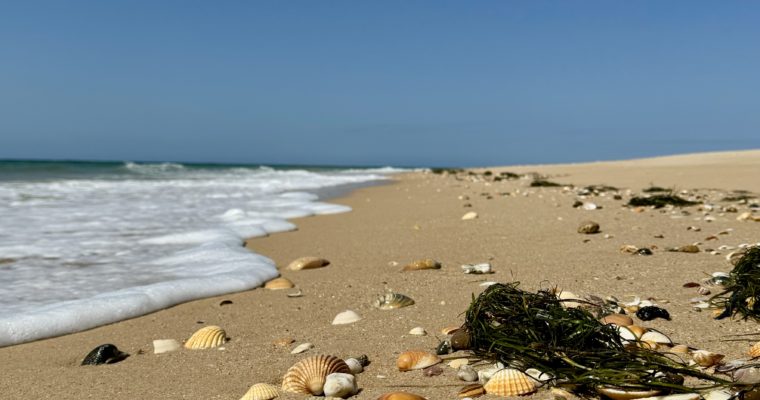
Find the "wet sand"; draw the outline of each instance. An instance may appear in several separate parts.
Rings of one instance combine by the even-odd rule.
[[[550,181],[577,185],[604,184],[620,187],[621,201],[609,195],[580,199],[603,207],[592,211],[571,207],[579,197],[575,191],[559,188],[529,188],[530,179],[495,181],[474,176],[410,173],[397,176],[393,184],[360,189],[331,202],[351,206],[353,212],[294,220],[299,230],[248,241],[248,247],[275,260],[282,273],[301,289],[304,297],[288,298],[286,292],[260,289],[191,302],[141,317],[75,334],[0,349],[1,399],[57,398],[62,399],[238,399],[257,381],[278,384],[286,370],[296,361],[312,354],[331,354],[342,357],[366,354],[373,363],[357,378],[361,392],[354,399],[373,399],[390,390],[408,390],[432,399],[454,398],[464,384],[456,378],[456,371],[446,366],[441,376],[425,377],[420,371],[398,372],[394,364],[399,353],[412,349],[432,350],[442,338],[440,328],[463,323],[463,313],[483,281],[519,281],[526,290],[557,286],[580,295],[653,298],[670,312],[672,321],[656,320],[640,324],[661,330],[677,342],[726,354],[728,359],[742,357],[751,343],[721,341],[729,334],[760,333],[760,324],[730,320],[713,321],[708,312],[696,312],[689,303],[696,291],[682,287],[684,282],[697,281],[715,271],[730,271],[725,254],[664,252],[665,248],[700,242],[700,249],[760,242],[760,222],[735,220],[748,207],[737,203],[738,213],[722,212],[719,207],[735,204],[718,201],[730,190],[747,190],[760,195],[760,151],[677,156],[642,160],[583,164],[489,168],[495,175],[502,171],[545,173]],[[629,198],[652,184],[679,190],[698,189],[717,208],[709,212],[696,206],[684,209],[689,212],[647,209],[640,213],[623,206]],[[202,326],[211,324],[223,326],[231,339],[222,350],[183,351],[153,355],[152,339],[185,339]],[[90,367],[78,365],[91,348],[109,342],[132,355],[118,364]],[[414,298],[416,305],[386,312],[372,307],[371,302],[388,288]],[[284,268],[292,259],[308,255],[323,257],[332,262],[326,268],[292,272]],[[441,270],[399,272],[405,262],[431,257],[444,264]],[[463,274],[459,265],[490,261],[496,274],[480,276]],[[364,319],[351,325],[331,326],[334,315],[348,309],[358,312]],[[622,245],[657,246],[652,257],[632,256],[618,251]],[[579,223],[589,219],[599,222],[602,232],[593,236],[576,233]],[[315,344],[313,349],[299,355],[290,355],[290,348],[305,341]],[[290,347],[277,347],[271,342],[288,336],[296,340]],[[420,337],[407,334],[412,327],[423,326],[430,334]],[[470,211],[478,212],[478,219],[463,221],[460,217]],[[706,237],[728,229],[730,233],[708,242]],[[552,398],[547,392],[539,392],[533,398]],[[283,398],[304,398],[288,394]]]

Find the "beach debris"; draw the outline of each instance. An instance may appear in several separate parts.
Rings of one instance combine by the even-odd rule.
[[[687,229],[689,231],[700,232],[701,230],[701,228],[697,226],[688,226]]]
[[[289,368],[284,377],[283,376],[282,390],[291,393],[319,395],[323,395],[324,391],[324,386],[327,376],[333,373],[343,373],[350,374],[350,369],[342,359],[329,355],[316,355],[301,360]]]
[[[465,350],[470,349],[470,336],[466,329],[459,329],[452,334],[450,340],[451,347],[454,351]]]
[[[259,383],[252,385],[249,389],[240,400],[271,400],[279,397],[279,392],[276,386],[266,383]]]
[[[173,339],[158,339],[153,341],[154,354],[159,354],[179,350],[182,346],[177,340]]]
[[[577,227],[577,232],[583,234],[595,234],[600,232],[600,225],[597,223],[593,221],[588,220],[583,222],[582,222],[578,228]]]
[[[326,377],[323,389],[324,396],[331,397],[346,398],[355,394],[358,393],[358,389],[354,375],[349,373],[331,373]]]
[[[463,220],[472,220],[478,218],[478,213],[473,211],[471,211],[466,213],[460,218]]]
[[[354,311],[350,310],[347,310],[337,314],[332,321],[332,325],[336,325],[349,324],[356,322],[362,319],[360,315]]]
[[[519,370],[511,368],[506,368],[495,373],[484,386],[486,393],[502,397],[524,395],[532,393],[536,391],[538,387],[535,380]]]
[[[530,187],[560,187],[564,185],[561,185],[561,184],[542,179],[535,179],[530,183]]]
[[[602,207],[597,205],[597,204],[591,202],[587,202],[582,204],[581,208],[588,211],[592,211],[597,209],[601,209]]]
[[[677,247],[669,248],[666,250],[672,252],[693,253],[699,253],[700,251],[699,247],[696,245],[690,244],[692,245],[686,245]]]
[[[383,310],[391,310],[413,305],[415,303],[413,299],[403,294],[397,293],[389,292],[376,299],[373,303],[374,307]]]
[[[749,247],[737,262],[727,278],[722,283],[725,289],[709,299],[710,306],[724,310],[714,319],[721,319],[739,314],[745,319],[751,318],[760,322],[760,285],[760,267],[760,247]]]
[[[753,215],[753,212],[749,211],[748,212],[744,212],[737,216],[736,219],[738,221],[753,221],[757,222],[760,221],[760,216],[757,216]]]
[[[616,314],[610,314],[604,317],[599,321],[605,324],[613,324],[619,326],[628,326],[633,325],[633,319],[627,315],[614,313]]]
[[[406,392],[393,392],[384,394],[377,398],[377,400],[428,400],[421,396],[414,394]]]
[[[441,334],[446,335],[451,335],[460,329],[461,329],[461,326],[457,326],[451,325],[453,326],[447,326],[441,329],[440,332]]]
[[[667,310],[656,306],[645,306],[640,308],[636,312],[636,316],[643,321],[649,321],[656,318],[662,318],[670,321],[670,316]]]
[[[405,271],[427,270],[430,269],[441,269],[441,263],[435,260],[431,259],[420,259],[422,260],[417,260],[410,263],[404,266],[402,270]]]
[[[649,328],[640,337],[640,341],[652,344],[661,345],[672,346],[673,344],[672,340],[666,335],[659,331]],[[656,345],[651,347],[657,347]]]
[[[423,369],[441,362],[442,360],[436,355],[423,351],[407,351],[400,354],[396,363],[398,370],[403,372],[412,370]]]
[[[301,257],[293,261],[286,267],[290,270],[294,270],[313,269],[323,267],[328,265],[331,263],[327,260],[322,258],[316,257],[309,256],[305,257]]]
[[[276,347],[286,347],[295,342],[295,341],[296,340],[291,337],[286,337],[282,338],[278,338],[271,342]]]
[[[308,342],[306,342],[297,346],[293,349],[292,349],[290,353],[293,354],[299,354],[307,351],[315,347],[314,346],[313,344]]]
[[[760,357],[760,342],[758,342],[753,345],[752,345],[748,351],[750,358],[755,358]]]
[[[287,293],[286,296],[290,298],[295,298],[302,297],[303,295],[303,293],[301,289],[296,290],[298,291]]]
[[[613,400],[621,400],[640,399],[655,396],[659,394],[660,390],[627,389],[611,386],[600,386],[596,389],[599,394],[607,397]]]
[[[412,335],[419,336],[423,336],[427,335],[427,331],[422,327],[414,327],[416,328],[412,328],[408,333]]]
[[[684,207],[699,204],[698,202],[687,200],[672,194],[660,194],[656,195],[651,195],[644,197],[634,197],[629,200],[628,205],[632,207],[638,207],[643,206],[645,207],[650,206],[654,208],[661,208],[667,205],[678,207]]]
[[[219,306],[223,306],[233,304],[233,301],[229,300],[224,300],[219,303]]]
[[[651,249],[646,247],[642,247],[640,248],[636,246],[632,245],[624,245],[620,247],[620,252],[623,253],[631,254],[636,255],[652,255],[653,253]]]
[[[432,365],[434,366],[427,367],[423,369],[423,376],[429,377],[441,375],[444,371],[441,367],[437,365]]]
[[[708,288],[704,286],[700,286],[697,290],[698,294],[705,296],[711,294],[711,290]]]
[[[461,266],[462,269],[465,274],[488,274],[493,273],[490,263],[482,263],[478,264],[471,265],[469,264],[465,264]]]
[[[472,384],[464,387],[458,392],[458,397],[462,398],[467,397],[478,397],[487,393],[483,385],[477,384]]]
[[[479,379],[478,373],[474,369],[468,365],[463,365],[458,368],[457,375],[458,378],[466,382],[473,382]]]
[[[104,344],[99,346],[98,346],[88,353],[81,363],[82,366],[87,365],[99,365],[116,363],[125,359],[130,355],[121,351],[113,344]]]
[[[288,280],[288,279],[283,277],[279,277],[271,280],[265,283],[264,288],[271,290],[277,290],[293,288],[295,286],[292,281]]]
[[[349,368],[352,374],[358,374],[362,372],[363,372],[363,367],[362,362],[355,358],[348,358],[344,360],[344,361]]]
[[[745,367],[738,368],[732,371],[731,375],[734,382],[738,384],[742,384],[755,385],[760,384],[760,368],[756,367],[749,367],[745,366]]]
[[[188,349],[195,350],[208,349],[220,346],[227,340],[226,333],[222,328],[218,326],[211,325],[200,329],[197,331],[185,342],[184,347]]]
[[[702,367],[710,367],[720,363],[725,356],[721,354],[716,353],[705,350],[696,350],[691,353],[692,358],[696,364]]]

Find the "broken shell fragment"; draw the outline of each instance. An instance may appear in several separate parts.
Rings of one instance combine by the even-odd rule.
[[[414,394],[406,392],[393,392],[384,394],[377,398],[377,400],[428,400],[421,396]]]
[[[600,225],[597,223],[593,221],[583,221],[577,229],[578,234],[579,233],[586,234],[595,234],[600,232]]]
[[[398,358],[396,364],[399,371],[407,371],[419,369],[423,369],[441,362],[441,358],[433,354],[422,351],[406,351],[408,352],[401,353]]]
[[[660,393],[658,390],[647,390],[625,389],[609,386],[600,386],[596,388],[598,393],[610,398],[614,400],[623,400],[640,399],[655,396]]]
[[[185,342],[184,347],[193,350],[214,348],[220,346],[226,342],[226,334],[224,330],[218,326],[212,326],[207,326],[197,331]]]
[[[446,364],[450,367],[455,369],[459,369],[461,366],[465,366],[469,363],[468,359],[464,358],[458,358],[460,359],[455,359]]]
[[[493,273],[490,263],[483,263],[477,264],[471,265],[467,264],[460,266],[465,274],[488,274]]]
[[[156,339],[158,340],[153,340],[154,354],[158,354],[175,351],[181,348],[181,344],[177,340],[173,339]]]
[[[410,263],[405,266],[402,270],[405,271],[425,270],[430,269],[441,269],[441,263],[435,260],[431,259],[423,259],[421,260],[417,260]]]
[[[384,295],[379,297],[373,303],[374,306],[382,310],[389,310],[396,309],[412,305],[415,303],[413,299],[403,294],[389,292]]]
[[[322,258],[316,257],[302,257],[293,261],[289,264],[287,268],[291,270],[295,270],[312,269],[323,267],[328,265],[331,263],[327,260]]]
[[[484,395],[486,391],[483,385],[477,384],[471,384],[473,385],[468,385],[461,389],[458,394],[459,397],[478,397]]]
[[[335,316],[332,322],[333,326],[334,325],[350,324],[361,320],[361,316],[355,312],[351,310],[347,310],[340,313]]]
[[[498,396],[515,396],[529,394],[535,392],[538,386],[535,380],[517,369],[508,368],[496,372],[484,386],[486,393]]]
[[[345,398],[357,393],[358,389],[354,375],[347,373],[333,373],[326,376],[323,390],[325,397],[334,397]]]
[[[696,350],[692,352],[692,358],[699,366],[704,367],[710,367],[719,363],[725,356],[721,354],[715,353],[705,350]]]
[[[276,278],[269,281],[264,285],[265,288],[271,290],[277,290],[293,288],[295,285],[291,281],[286,278],[280,277],[281,278]]]
[[[298,362],[288,369],[283,379],[281,390],[292,393],[322,395],[324,392],[324,386],[327,376],[333,373],[344,373],[349,374],[350,370],[344,361],[336,357],[328,355],[319,355],[306,358]]]
[[[420,327],[414,327],[416,328],[412,328],[409,332],[409,334],[417,336],[423,336],[427,335],[427,333],[424,328]]]
[[[270,384],[264,383],[257,383],[252,386],[240,400],[270,400],[279,397],[279,392],[276,387]]]
[[[311,343],[306,342],[299,345],[294,348],[291,352],[291,354],[299,354],[304,352],[314,347],[315,346]]]

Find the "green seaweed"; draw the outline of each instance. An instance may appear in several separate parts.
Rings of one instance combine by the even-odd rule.
[[[720,319],[740,315],[743,320],[751,319],[760,323],[760,247],[752,247],[740,258],[726,280],[723,282],[724,290],[710,298],[709,302],[715,307],[723,308],[723,312],[714,319]]]
[[[653,195],[644,197],[634,197],[629,200],[628,205],[631,206],[652,206],[655,208],[661,208],[667,205],[671,205],[679,207],[690,206],[698,204],[698,202],[690,201],[673,194],[661,194],[657,195]]]
[[[557,183],[542,179],[534,179],[530,184],[531,187],[560,187],[564,185]]]

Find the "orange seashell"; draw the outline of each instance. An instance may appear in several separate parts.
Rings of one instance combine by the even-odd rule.
[[[458,394],[458,397],[478,397],[484,395],[486,392],[483,385],[477,384],[471,384],[473,385],[468,385],[461,389]]]
[[[441,263],[432,259],[422,259],[424,260],[419,260],[409,263],[401,270],[406,271],[422,270],[431,269],[441,269]]]
[[[687,354],[691,351],[687,345],[679,344],[675,345],[669,349],[670,354],[671,353],[680,354]]]
[[[377,400],[427,400],[424,397],[414,394],[406,392],[393,392],[384,394],[377,398]]]
[[[290,367],[283,378],[282,386],[282,390],[291,393],[319,395],[323,395],[323,390],[327,375],[334,373],[351,373],[349,367],[342,359],[329,355],[318,355],[303,359]]]
[[[640,338],[647,332],[647,328],[641,326],[635,325],[630,325],[626,327],[626,328],[633,333],[636,337],[636,338]]]
[[[751,358],[753,358],[760,357],[760,342],[757,343],[750,347],[749,352],[748,352]]]
[[[486,393],[499,396],[513,396],[530,394],[536,391],[538,386],[535,380],[519,370],[510,368],[506,368],[495,373],[484,386]]]
[[[292,281],[291,281],[286,278],[281,277],[270,280],[263,286],[267,289],[272,290],[277,290],[293,288],[295,286]]]
[[[327,260],[322,258],[316,257],[302,257],[293,261],[288,265],[288,269],[292,270],[296,270],[311,269],[323,267],[328,265],[331,263]]]
[[[279,397],[279,393],[276,387],[273,385],[265,383],[257,383],[252,386],[248,391],[240,400],[271,400]]]
[[[633,325],[633,321],[631,317],[621,314],[611,314],[602,318],[600,322],[604,324],[614,324],[620,326],[628,326]]]
[[[461,329],[461,326],[448,326],[443,328],[442,328],[440,332],[445,335],[450,335]]]
[[[226,334],[224,330],[217,326],[207,326],[197,331],[185,342],[184,346],[185,348],[194,350],[199,349],[207,349],[217,347],[225,343],[226,339]]]
[[[442,361],[438,356],[424,351],[408,351],[400,354],[397,360],[397,366],[400,371],[407,371],[426,368],[439,363]]]
[[[719,363],[720,363],[725,356],[724,355],[704,350],[696,350],[692,352],[692,358],[699,366],[704,367],[710,367]]]

